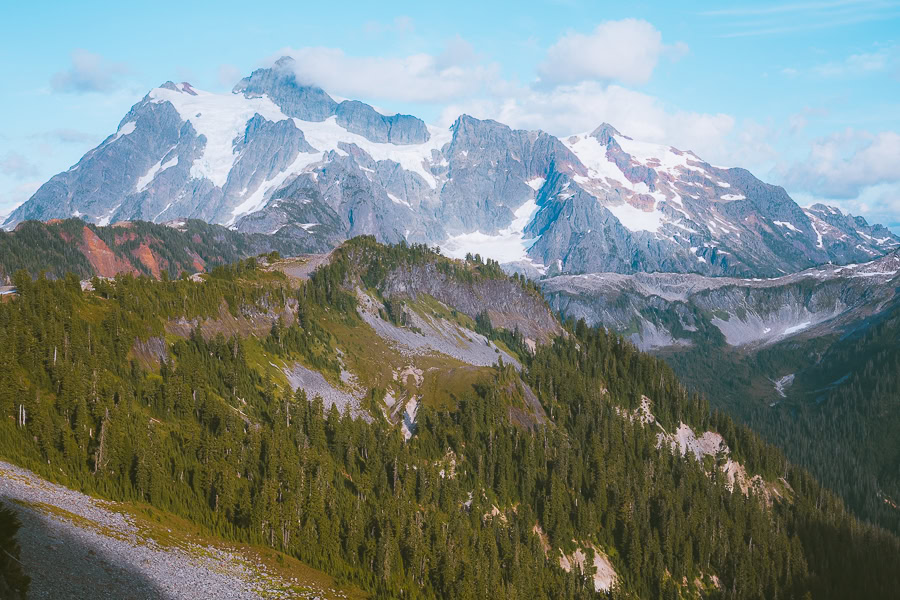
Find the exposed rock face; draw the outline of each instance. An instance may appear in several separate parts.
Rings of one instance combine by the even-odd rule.
[[[624,334],[639,347],[646,350],[709,343],[711,336],[731,346],[760,346],[778,342],[794,336],[814,336],[844,330],[882,310],[896,299],[900,275],[900,251],[871,262],[843,267],[828,266],[774,279],[711,278],[692,274],[642,273],[631,275],[609,273],[555,277],[541,282],[550,306],[570,316],[601,324]]]
[[[382,115],[366,104],[356,101],[344,101],[336,107],[335,111],[338,125],[353,133],[357,133],[374,142],[398,144],[421,144],[427,142],[430,136],[424,122],[410,115],[398,115],[386,116]]]
[[[324,251],[357,234],[370,234],[384,242],[409,241],[440,245],[451,257],[477,251],[533,276],[593,272],[694,272],[707,275],[777,276],[825,263],[863,262],[900,247],[900,239],[885,229],[819,204],[802,210],[782,188],[765,184],[743,169],[713,167],[692,153],[633,140],[606,123],[589,133],[559,139],[544,132],[514,130],[498,122],[461,115],[448,130],[429,126],[413,115],[383,115],[367,104],[350,100],[337,102],[323,90],[297,80],[293,59],[285,57],[241,80],[230,94],[205,93],[185,83],[166,82],[135,104],[114,133],[70,169],[53,177],[4,222],[9,229],[24,220],[80,217],[97,224],[139,219],[160,222],[188,217],[299,242],[311,251]]]
[[[257,98],[266,96],[279,106],[285,115],[307,121],[322,121],[334,114],[337,103],[326,93],[318,87],[300,84],[296,79],[293,70],[293,60],[283,56],[269,69],[259,69],[237,83],[232,92],[250,98]]]
[[[496,364],[499,357],[507,364],[511,364],[521,370],[521,365],[514,357],[499,348],[492,342],[483,336],[442,319],[425,319],[414,313],[408,313],[411,327],[404,328],[398,327],[380,317],[379,310],[384,306],[357,288],[358,312],[363,320],[374,329],[379,336],[394,343],[399,351],[413,356],[433,352],[437,352],[475,366],[490,366]]]
[[[113,277],[121,272],[139,274],[138,270],[126,261],[117,256],[89,227],[83,227],[83,241],[78,247],[91,264],[98,276],[105,277]]]
[[[486,308],[493,326],[513,331],[518,328],[524,337],[544,343],[561,332],[561,328],[551,312],[541,298],[527,291],[519,285],[506,279],[501,280],[485,279],[470,283],[463,283],[442,273],[432,263],[427,265],[399,268],[388,274],[383,289],[379,290],[386,297],[416,297],[420,294],[427,294],[465,314],[474,319]]]

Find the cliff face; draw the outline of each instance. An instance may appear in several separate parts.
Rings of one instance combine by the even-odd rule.
[[[561,333],[562,329],[548,306],[538,294],[530,292],[511,279],[483,279],[472,282],[463,281],[441,272],[433,262],[420,265],[407,265],[395,269],[387,275],[379,291],[386,297],[410,297],[414,299],[421,294],[427,294],[474,319],[486,309],[494,327],[514,331],[517,327],[525,338],[541,343],[548,342],[552,337]]]
[[[900,271],[900,254],[895,252],[868,263],[844,267],[826,266],[775,279],[710,278],[692,274],[654,273],[627,275],[604,273],[550,278],[542,282],[542,289],[552,307],[571,317],[584,319],[590,324],[601,324],[624,335],[643,350],[708,345],[718,339],[732,347],[763,347],[795,337],[817,337],[851,330],[859,323],[882,310],[895,299]]]

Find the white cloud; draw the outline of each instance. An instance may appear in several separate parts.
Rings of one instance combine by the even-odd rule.
[[[84,93],[89,92],[104,92],[112,90],[119,86],[119,78],[129,70],[123,63],[107,61],[103,56],[81,49],[75,49],[71,55],[71,68],[58,72],[51,77],[51,88],[58,92]]]
[[[491,118],[515,128],[540,129],[561,137],[591,130],[603,122],[611,123],[624,134],[639,140],[661,143],[692,150],[705,159],[715,163],[730,163],[737,155],[737,148],[730,147],[730,138],[735,134],[736,122],[731,115],[699,113],[668,108],[656,97],[617,85],[605,86],[597,82],[585,82],[574,85],[558,86],[550,90],[534,89],[529,87],[508,85],[496,89],[498,97],[459,102],[447,107],[442,114],[441,125],[449,124],[462,112],[478,118]]]
[[[0,160],[0,173],[10,176],[16,179],[25,179],[33,176],[37,174],[37,167],[23,155],[13,151],[9,151]]]
[[[243,74],[237,66],[230,64],[221,64],[218,68],[217,77],[218,83],[224,87],[231,88],[242,78]]]
[[[499,66],[477,64],[473,59],[474,53],[464,40],[453,39],[441,55],[422,53],[399,57],[351,56],[339,49],[326,47],[286,48],[276,54],[292,56],[296,61],[295,71],[299,81],[320,86],[327,91],[346,97],[384,99],[405,102],[439,103],[475,94],[499,77]]]
[[[864,188],[881,184],[900,182],[900,134],[888,131],[875,134],[858,130],[849,129],[814,141],[807,158],[780,171],[784,184],[815,195],[835,199],[850,199],[859,197]]]
[[[862,189],[857,197],[845,199],[839,199],[803,192],[791,193],[795,200],[803,206],[819,203],[836,206],[846,213],[862,216],[870,223],[878,223],[891,228],[896,233],[900,233],[900,183],[882,183]]]
[[[896,49],[892,48],[883,48],[873,52],[853,54],[840,61],[834,61],[819,65],[812,69],[815,74],[825,77],[832,77],[855,76],[883,72],[889,69],[895,59]]]
[[[671,46],[664,46],[661,33],[647,21],[636,19],[626,19],[618,21],[608,21],[601,23],[589,34],[571,32],[563,36],[548,50],[546,59],[536,68],[542,84],[571,84],[589,80],[618,81],[629,84],[639,84],[648,81],[661,56],[668,53],[675,59],[687,52],[687,46],[682,43]]]
[[[538,129],[560,136],[591,130],[604,121],[611,123],[624,133],[637,139],[674,145],[680,148],[693,150],[714,164],[747,164],[748,157],[766,161],[773,154],[766,137],[745,123],[739,129],[733,116],[721,113],[709,114],[673,109],[655,97],[608,81],[612,77],[635,80],[632,67],[642,63],[645,77],[663,54],[676,52],[673,48],[663,45],[661,34],[645,21],[627,20],[601,24],[591,36],[591,43],[620,45],[617,40],[628,38],[628,44],[649,42],[649,53],[632,52],[630,58],[620,53],[616,60],[625,62],[625,69],[617,74],[612,65],[588,65],[564,74],[566,79],[590,77],[584,81],[551,85],[545,80],[538,86],[525,85],[502,78],[497,64],[487,63],[466,40],[459,37],[450,39],[440,54],[418,54],[399,57],[351,56],[338,49],[321,47],[285,48],[267,61],[285,55],[294,57],[296,75],[301,82],[318,85],[333,95],[373,102],[430,104],[441,113],[436,123],[447,127],[463,112],[479,118],[494,119],[515,128]],[[573,42],[572,33],[554,46],[541,68],[549,69],[551,59],[558,59]]]

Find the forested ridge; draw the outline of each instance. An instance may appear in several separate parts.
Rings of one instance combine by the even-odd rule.
[[[71,272],[83,280],[95,275],[114,276],[118,271],[158,276],[164,271],[173,278],[185,271],[192,273],[206,270],[265,252],[274,251],[290,254],[304,252],[303,242],[258,234],[245,234],[193,219],[180,222],[174,226],[135,221],[109,226],[99,226],[74,218],[44,223],[32,220],[21,223],[11,232],[0,231],[0,284],[21,269],[36,275],[43,271],[51,278],[60,278]]]
[[[792,461],[810,470],[820,482],[843,498],[850,509],[861,518],[900,534],[900,447],[897,436],[900,426],[900,406],[897,392],[900,388],[900,306],[895,302],[882,310],[876,317],[859,324],[848,332],[817,338],[785,341],[753,352],[743,352],[726,348],[724,343],[711,338],[689,350],[665,353],[664,358],[692,388],[708,395],[717,409],[726,411],[783,450]],[[791,384],[785,388],[786,398],[778,397],[773,382],[786,373],[795,374]]]
[[[223,537],[268,544],[383,598],[596,598],[591,578],[559,568],[559,551],[595,547],[608,554],[618,576],[613,598],[803,598],[894,597],[900,585],[900,546],[896,537],[851,518],[837,498],[748,429],[709,409],[705,398],[687,393],[667,366],[602,329],[568,322],[563,336],[529,354],[513,332],[498,332],[480,319],[483,332],[508,339],[524,364],[521,373],[501,362],[451,405],[420,403],[415,434],[409,441],[375,409],[371,421],[325,409],[322,400],[293,392],[256,369],[260,347],[267,357],[297,360],[325,372],[339,370],[338,341],[328,325],[338,319],[349,327],[366,327],[357,314],[353,285],[371,288],[399,265],[428,261],[458,278],[505,278],[496,263],[448,261],[424,246],[386,247],[359,237],[347,243],[306,282],[296,282],[249,259],[215,269],[202,281],[122,275],[110,281],[94,280],[94,292],[83,292],[76,275],[58,279],[16,274],[17,296],[0,304],[0,455],[75,488],[114,499],[143,502],[187,518]],[[620,414],[638,408],[643,395],[651,399],[654,415],[669,432],[685,421],[697,431],[718,430],[746,470],[785,487],[783,500],[730,491],[719,469],[659,448],[657,430]],[[296,320],[276,324],[258,344],[239,337],[205,336],[200,329],[185,338],[166,334],[166,321],[216,315],[223,305],[233,314],[285,307],[296,302]],[[520,401],[526,385],[534,391],[551,422],[527,427],[511,424],[506,407]],[[166,338],[170,357],[155,368],[133,358],[135,339]],[[515,280],[537,295],[532,283]]]
[[[798,373],[785,404],[774,414],[756,414],[750,423],[774,438],[784,437],[786,450],[800,463],[819,474],[825,484],[843,496],[849,506],[859,514],[896,532],[900,532],[900,447],[897,436],[900,431],[900,350],[897,343],[900,338],[900,307],[895,305],[867,327],[838,341],[829,348],[814,367]]]

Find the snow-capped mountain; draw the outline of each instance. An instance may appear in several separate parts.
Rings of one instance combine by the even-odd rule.
[[[24,220],[77,216],[99,224],[135,219],[163,222],[179,218],[196,218],[245,231],[292,237],[311,251],[326,249],[353,235],[370,234],[385,242],[411,241],[440,245],[449,256],[478,252],[533,274],[660,271],[772,276],[827,262],[843,263],[866,260],[900,246],[900,240],[886,229],[820,204],[803,210],[781,188],[763,183],[744,170],[713,167],[692,153],[632,140],[605,123],[590,133],[559,139],[544,132],[515,130],[494,121],[462,116],[448,129],[433,127],[410,115],[384,115],[358,101],[337,102],[322,90],[296,81],[291,58],[281,58],[272,68],[260,69],[238,83],[230,94],[216,94],[169,82],[151,91],[127,113],[116,131],[69,170],[54,176],[4,222],[7,229]]]

